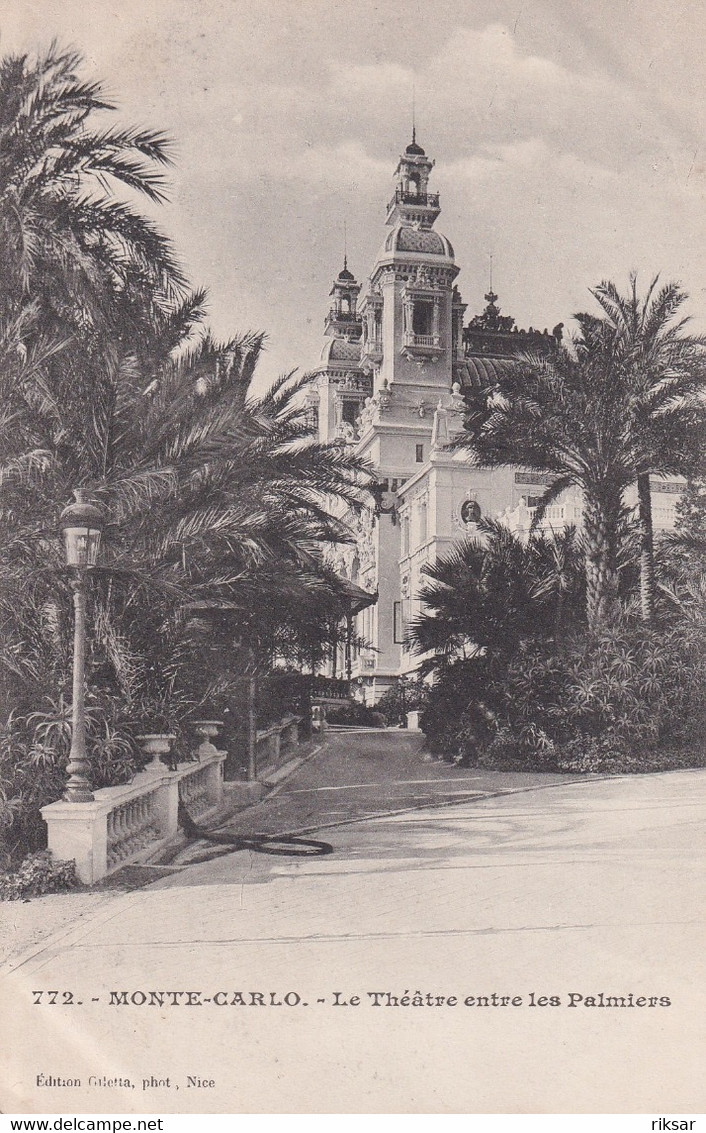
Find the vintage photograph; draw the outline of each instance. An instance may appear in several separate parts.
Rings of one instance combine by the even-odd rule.
[[[704,827],[706,792],[706,314],[704,10],[699,5],[557,0],[121,0],[0,0],[0,1111],[5,1114],[324,1114],[693,1115],[704,1110]]]

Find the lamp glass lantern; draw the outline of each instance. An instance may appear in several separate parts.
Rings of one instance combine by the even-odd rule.
[[[74,489],[76,501],[65,508],[61,514],[60,527],[63,536],[66,559],[68,566],[78,568],[89,568],[97,565],[104,522],[103,512],[88,499],[88,493],[83,489]]]

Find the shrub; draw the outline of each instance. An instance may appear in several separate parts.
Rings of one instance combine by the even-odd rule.
[[[553,721],[555,734],[564,742],[589,735],[611,743],[616,751],[628,754],[654,750],[669,743],[689,740],[702,719],[706,705],[706,650],[702,633],[694,627],[684,625],[668,630],[657,630],[644,627],[618,629],[578,642],[568,657],[561,693],[548,707],[547,716]]]
[[[7,872],[0,874],[0,899],[9,901],[32,897],[55,892],[66,891],[76,888],[79,883],[76,876],[74,861],[54,860],[48,851],[39,851],[27,856],[15,872]]]
[[[620,742],[620,737],[611,734],[600,737],[582,736],[563,745],[558,761],[558,770],[573,773],[622,774],[655,772],[702,767],[706,761],[703,745],[668,747],[656,750],[628,752]]]
[[[263,727],[270,723],[277,721],[290,714],[305,716],[310,713],[310,678],[298,672],[277,668],[258,681],[257,692],[257,706],[258,726]]]
[[[487,658],[479,656],[443,667],[439,678],[429,691],[427,703],[420,717],[420,725],[427,738],[427,745],[432,752],[452,758],[461,758],[466,762],[473,762],[474,756],[493,734],[495,717],[491,700],[492,695],[491,668]]]
[[[375,709],[384,716],[389,724],[400,723],[407,712],[418,710],[423,710],[427,703],[429,694],[429,687],[420,676],[405,679],[403,688],[399,681],[386,691],[375,705]]]
[[[353,725],[376,727],[384,727],[386,723],[385,717],[379,712],[357,701],[347,701],[327,711],[327,720],[330,724]]]
[[[555,741],[540,728],[529,726],[517,733],[508,726],[503,726],[479,754],[477,761],[478,766],[488,769],[496,770],[549,771],[556,770],[558,753]]]
[[[581,634],[565,641],[561,650],[552,642],[524,644],[507,664],[491,664],[481,659],[455,663],[442,673],[421,721],[431,749],[488,768],[620,772],[702,765],[704,757],[697,744],[706,716],[706,645],[700,625],[683,623],[666,630],[626,625],[595,634]],[[683,751],[695,742],[697,753],[684,762]]]
[[[8,860],[16,861],[31,851],[43,849],[46,844],[46,830],[40,813],[41,807],[60,798],[65,786],[70,744],[70,708],[61,696],[55,699],[45,695],[39,710],[23,715],[11,711],[4,725],[0,726],[0,853]],[[131,726],[121,715],[121,705],[94,689],[89,689],[86,701],[86,741],[90,780],[94,789],[129,782],[144,761],[134,734],[144,729]]]

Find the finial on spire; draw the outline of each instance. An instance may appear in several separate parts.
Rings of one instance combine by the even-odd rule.
[[[495,309],[494,306],[499,296],[493,291],[493,254],[489,252],[489,292],[485,295],[485,299],[487,300],[489,307]]]
[[[347,221],[344,217],[343,224],[343,266],[337,277],[339,281],[347,285],[355,280],[348,267],[347,252]]]
[[[416,134],[416,85],[413,80],[412,103],[412,139],[405,149],[405,155],[411,155],[415,157],[424,157],[425,153],[422,147],[417,143]]]

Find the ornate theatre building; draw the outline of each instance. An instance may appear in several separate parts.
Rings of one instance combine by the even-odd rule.
[[[334,565],[338,572],[378,599],[357,614],[356,637],[365,644],[342,663],[371,704],[402,674],[415,670],[418,660],[406,645],[406,624],[419,608],[417,597],[423,567],[473,530],[482,516],[503,517],[514,531],[529,531],[535,504],[546,482],[543,474],[512,468],[485,470],[473,466],[464,453],[448,452],[447,443],[461,427],[465,389],[491,378],[517,351],[554,351],[561,340],[561,324],[552,333],[517,329],[512,318],[500,315],[492,289],[486,296],[487,307],[464,327],[465,306],[455,281],[459,272],[451,242],[434,227],[440,212],[439,194],[428,189],[433,162],[413,137],[396,166],[394,192],[386,209],[388,231],[366,284],[362,288],[345,264],[331,288],[331,306],[325,320],[326,341],[309,398],[321,438],[351,445],[374,466],[379,484],[379,506],[356,520],[356,546],[336,548]],[[543,524],[556,530],[581,521],[581,494],[570,490],[548,509]],[[665,500],[655,497],[655,527],[670,526],[674,495]]]

